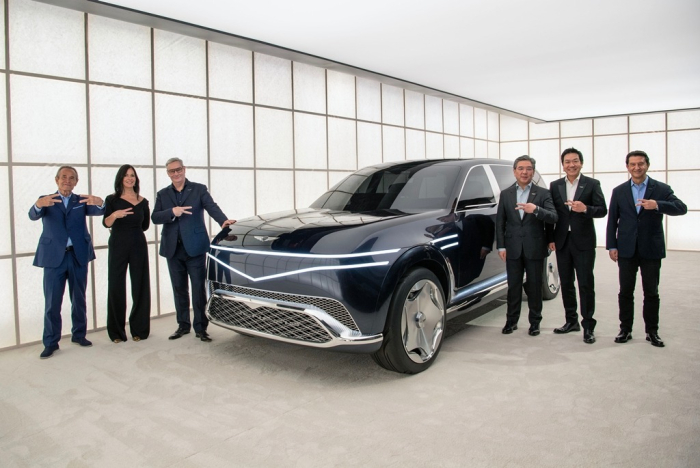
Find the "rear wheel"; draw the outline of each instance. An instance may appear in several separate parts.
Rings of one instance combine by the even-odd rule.
[[[391,303],[384,334],[384,341],[380,349],[371,356],[381,366],[389,370],[402,373],[415,374],[424,371],[435,361],[442,344],[446,320],[444,296],[438,279],[432,272],[424,268],[416,268],[404,276],[397,286]]]
[[[543,300],[551,300],[557,297],[560,289],[560,282],[556,260],[556,255],[552,254],[545,258],[543,277]]]

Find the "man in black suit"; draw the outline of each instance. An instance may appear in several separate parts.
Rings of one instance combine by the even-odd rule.
[[[550,191],[558,216],[557,226],[547,225],[547,238],[550,250],[556,252],[566,322],[562,327],[554,329],[554,333],[563,334],[580,330],[578,319],[576,293],[574,281],[577,277],[580,299],[584,342],[590,344],[595,342],[594,330],[597,322],[593,317],[595,309],[594,270],[597,240],[593,219],[604,217],[607,213],[607,207],[599,181],[581,174],[584,159],[582,153],[573,147],[562,151],[561,162],[566,176],[551,183]]]
[[[513,165],[516,183],[501,192],[497,213],[496,233],[499,255],[506,264],[508,283],[508,299],[507,321],[501,333],[509,334],[516,330],[521,308],[523,284],[523,274],[527,273],[526,291],[528,298],[530,328],[528,334],[535,337],[540,334],[539,325],[541,321],[544,258],[548,255],[545,230],[545,223],[556,223],[557,214],[549,191],[534,184],[533,179],[535,172],[535,160],[526,155],[517,158]]]
[[[650,164],[648,155],[642,151],[632,151],[626,157],[626,165],[632,179],[616,187],[612,193],[607,228],[606,247],[612,260],[618,263],[620,290],[618,298],[619,306],[620,332],[615,339],[615,343],[624,343],[631,339],[634,314],[634,293],[637,271],[641,270],[644,297],[643,310],[647,340],[654,346],[663,348],[664,344],[658,334],[658,329],[660,301],[658,291],[661,261],[666,255],[662,220],[664,214],[674,216],[686,214],[687,208],[668,185],[650,178],[646,175]]]
[[[170,158],[166,164],[166,170],[172,184],[158,192],[151,218],[154,224],[163,224],[159,254],[167,258],[174,295],[178,328],[168,339],[177,339],[188,333],[193,326],[198,339],[207,342],[212,341],[207,332],[208,319],[205,314],[206,296],[205,288],[206,270],[206,254],[209,250],[210,240],[204,222],[204,210],[224,228],[236,221],[228,219],[210,195],[205,185],[186,180],[186,168],[180,158]],[[192,288],[192,306],[194,318],[190,323],[190,300],[188,284],[188,275]]]

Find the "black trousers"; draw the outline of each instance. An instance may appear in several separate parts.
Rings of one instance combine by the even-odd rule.
[[[187,253],[183,245],[178,243],[174,256],[167,259],[174,296],[178,326],[187,330],[193,327],[196,333],[207,330],[208,320],[205,313],[206,299],[205,283],[206,277],[206,254],[191,257]],[[193,319],[190,323],[190,296],[188,278],[192,288],[192,299]]]
[[[618,258],[620,291],[618,295],[620,328],[626,331],[632,331],[634,318],[634,292],[636,284],[637,270],[641,271],[643,293],[644,297],[643,304],[643,315],[646,333],[658,333],[660,301],[658,290],[658,286],[660,278],[661,259],[647,259],[641,258],[636,251],[634,256],[630,258]]]
[[[129,326],[132,337],[148,338],[150,331],[151,298],[148,250],[147,241],[142,231],[133,232],[113,232],[109,239],[108,262],[108,298],[107,329],[110,340],[119,339],[123,341],[127,340],[125,328],[127,303],[126,296],[126,276],[128,268],[131,284],[132,306],[129,318]]]
[[[523,254],[517,259],[512,259],[507,257],[506,262],[507,280],[508,284],[507,303],[507,322],[511,324],[517,324],[520,316],[522,300],[523,284],[523,274],[527,273],[526,293],[528,298],[529,315],[528,316],[530,324],[534,326],[538,326],[542,319],[542,297],[543,277],[544,259],[526,259]]]
[[[596,255],[595,249],[585,250],[579,250],[571,239],[570,231],[562,248],[556,250],[556,254],[561,286],[562,301],[565,310],[566,322],[571,323],[578,323],[576,291],[574,283],[577,279],[578,284],[580,301],[580,310],[582,318],[581,324],[584,329],[594,330],[597,322],[593,317],[595,310],[594,268]]]

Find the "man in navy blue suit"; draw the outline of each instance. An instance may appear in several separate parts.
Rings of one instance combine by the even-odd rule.
[[[637,271],[641,271],[644,298],[643,307],[643,316],[645,324],[646,339],[654,346],[663,348],[664,344],[658,334],[660,301],[658,291],[661,261],[666,255],[663,227],[663,214],[675,216],[687,214],[687,208],[668,185],[648,177],[647,172],[650,163],[648,155],[642,151],[632,151],[626,157],[626,165],[632,179],[613,189],[608,218],[606,238],[606,247],[612,260],[618,263],[620,289],[618,298],[619,306],[620,332],[615,339],[615,343],[624,343],[631,339],[634,314],[634,293]]]
[[[158,192],[151,218],[154,224],[162,224],[159,254],[167,259],[174,296],[178,328],[168,339],[177,339],[190,332],[193,326],[197,338],[205,342],[212,341],[207,332],[208,319],[205,314],[206,296],[205,288],[206,272],[206,255],[210,246],[210,240],[204,221],[204,210],[223,228],[236,222],[228,219],[210,195],[205,185],[189,181],[186,177],[186,168],[180,158],[171,158],[166,163],[166,170],[172,184]],[[192,306],[194,317],[190,322],[190,299],[188,283],[188,275],[192,288]]]
[[[88,263],[95,258],[91,237],[87,229],[86,216],[103,216],[104,208],[102,198],[90,195],[77,195],[72,192],[78,181],[78,174],[76,169],[70,166],[60,166],[55,178],[58,188],[56,193],[40,197],[29,211],[29,218],[34,221],[42,219],[43,227],[33,264],[44,269],[43,285],[45,300],[45,310],[43,342],[45,348],[39,357],[43,359],[50,358],[59,347],[62,327],[61,310],[66,281],[68,282],[72,306],[72,342],[83,347],[89,347],[93,344],[86,338],[87,324],[86,295]]]

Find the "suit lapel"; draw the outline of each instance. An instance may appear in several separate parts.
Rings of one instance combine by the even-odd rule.
[[[182,205],[184,206],[186,205],[185,201],[192,191],[192,188],[188,185],[184,190],[182,197]]]
[[[585,176],[581,175],[580,174],[579,182],[576,190],[574,196],[574,201],[576,201],[580,200],[580,198],[585,188],[586,184]]]
[[[624,199],[628,202],[631,209],[635,211],[636,214],[636,200],[634,200],[632,193],[631,183],[631,179],[627,179],[629,180],[625,183],[625,189],[623,190],[624,194]]]
[[[176,194],[176,190],[172,184],[169,191],[168,189],[167,192],[172,204],[172,206],[178,206]]]
[[[558,187],[559,191],[561,197],[563,202],[566,202],[568,198],[567,196],[566,185],[566,178],[562,178],[564,179],[561,179],[561,182]]]
[[[646,190],[645,191],[643,198],[646,199],[651,199],[652,194],[654,189],[656,188],[656,183],[653,179],[649,177]],[[642,207],[639,214],[640,215],[646,210]]]

